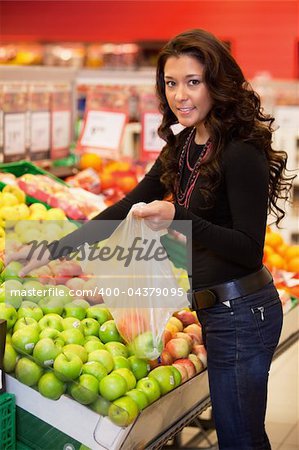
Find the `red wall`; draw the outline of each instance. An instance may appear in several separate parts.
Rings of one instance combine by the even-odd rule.
[[[185,29],[196,27],[204,28],[214,33],[220,38],[232,40],[233,53],[242,67],[247,77],[252,77],[259,71],[268,71],[276,78],[294,78],[299,72],[296,54],[299,38],[299,0],[281,1],[277,0],[199,1],[112,1],[28,1],[0,0],[0,32],[3,41],[53,41],[57,40],[80,41],[125,42],[139,40],[167,39]]]

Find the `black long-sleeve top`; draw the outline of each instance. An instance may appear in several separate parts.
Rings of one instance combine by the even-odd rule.
[[[221,167],[221,181],[215,193],[215,200],[212,207],[206,208],[206,203],[201,192],[201,187],[204,180],[199,176],[190,199],[190,204],[188,209],[175,203],[175,215],[174,220],[192,220],[192,288],[199,288],[209,286],[244,276],[259,269],[262,265],[263,247],[267,216],[269,173],[268,163],[264,152],[251,144],[240,141],[234,141],[227,145],[222,154]],[[106,226],[102,221],[124,220],[133,204],[140,202],[148,203],[154,200],[162,200],[165,196],[165,187],[160,180],[162,169],[161,161],[158,157],[156,162],[137,186],[124,198],[115,204],[109,207],[77,230],[59,241],[58,245],[52,248],[51,253],[53,259],[62,256],[86,242],[90,244],[107,238],[113,232],[113,226],[109,221]],[[193,142],[191,158],[196,159],[196,153],[202,149]],[[183,173],[183,181],[189,175],[186,169]]]

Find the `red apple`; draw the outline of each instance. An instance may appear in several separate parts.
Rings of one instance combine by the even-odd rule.
[[[127,343],[131,342],[139,335],[145,332],[150,330],[148,319],[144,313],[133,310],[124,311],[122,316],[117,322],[117,327],[119,332]]]
[[[178,318],[183,324],[185,326],[187,326],[194,323],[198,323],[198,320],[190,310],[181,310],[174,313],[174,317]]]
[[[195,367],[196,373],[200,373],[204,368],[204,366],[201,361],[196,355],[191,353],[191,354],[188,355],[188,359],[193,363],[194,367]]]
[[[182,358],[184,359],[179,359],[175,361],[175,365],[177,368],[180,364],[181,365],[186,368],[188,375],[188,379],[192,378],[196,373],[196,370],[194,365],[191,360],[187,358]]]
[[[206,366],[207,368],[207,353],[206,349],[204,345],[195,344],[192,348],[192,353],[196,355],[200,360],[205,368]]]
[[[99,281],[96,276],[92,278],[90,278],[86,281],[85,282],[83,286],[84,292],[84,298],[89,301],[93,304],[103,303],[103,299],[102,295],[98,292],[94,295],[95,292],[99,286]]]
[[[69,280],[74,277],[78,277],[82,272],[82,269],[79,263],[74,261],[64,261],[59,264],[53,265],[51,268],[53,274],[56,281],[56,284],[64,284]]]
[[[170,332],[172,337],[178,332],[179,332],[179,330],[176,325],[173,324],[168,322],[165,327],[165,331],[166,330]]]
[[[172,339],[172,334],[169,330],[165,329],[163,333],[162,340],[163,344],[163,348],[165,347],[168,342]]]
[[[181,376],[181,384],[188,380],[188,374],[187,370],[185,366],[181,364],[176,364],[176,362],[175,362],[171,365],[174,367],[180,372]]]
[[[170,353],[166,350],[163,350],[160,356],[161,364],[164,365],[171,365],[173,362],[173,358]]]
[[[178,331],[183,331],[183,323],[177,318],[173,316],[169,319],[168,323],[171,324],[172,324],[178,328]]]
[[[202,338],[202,330],[200,325],[196,324],[191,324],[186,327],[185,327],[183,331],[191,336],[192,339],[194,344],[201,344],[203,343]]]
[[[74,291],[74,293],[79,290],[83,290],[84,283],[85,283],[83,279],[78,277],[74,277],[66,281],[66,283],[65,283],[68,288]]]
[[[175,360],[181,358],[185,358],[188,356],[189,352],[189,346],[188,342],[184,339],[180,338],[174,338],[169,341],[166,345],[165,350],[169,352],[170,354]]]
[[[43,266],[33,270],[33,271],[28,274],[28,276],[35,278],[36,281],[38,281],[43,284],[56,284],[52,272],[48,266]]]
[[[177,332],[174,337],[175,338],[181,338],[186,340],[189,346],[190,351],[191,351],[193,344],[193,340],[190,334],[182,332]]]

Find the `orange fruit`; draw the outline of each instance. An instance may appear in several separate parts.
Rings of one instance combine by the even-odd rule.
[[[286,265],[284,258],[282,258],[282,256],[276,253],[273,253],[269,255],[267,259],[267,264],[270,268],[273,267],[277,268],[278,269],[285,269]]]
[[[298,272],[299,274],[299,256],[297,256],[291,259],[286,262],[286,268],[289,272],[293,272],[297,273]]]
[[[284,256],[286,252],[289,247],[286,243],[283,243],[276,248],[276,252],[282,256]]]
[[[268,245],[265,245],[264,247],[263,258],[263,262],[267,261],[268,257],[273,253],[274,253],[274,252],[273,248]]]
[[[79,164],[80,169],[85,170],[83,169],[92,168],[97,171],[101,170],[102,164],[102,159],[98,154],[94,153],[84,153],[81,157]]]
[[[271,247],[275,249],[281,245],[283,244],[283,240],[282,236],[279,233],[272,231],[270,233],[266,233],[265,240],[265,245],[269,245]]]
[[[289,246],[285,253],[285,258],[287,261],[296,257],[299,257],[299,245],[292,245],[294,246]]]
[[[110,173],[103,172],[100,176],[100,180],[101,190],[103,191],[111,188],[115,188],[116,182],[116,181],[113,175]]]

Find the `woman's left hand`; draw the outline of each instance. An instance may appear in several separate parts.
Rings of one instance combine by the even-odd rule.
[[[167,201],[154,201],[150,203],[140,207],[133,210],[132,214],[138,218],[144,218],[147,224],[152,230],[157,231],[167,229],[170,225],[173,220],[175,213],[175,208],[173,204]]]

